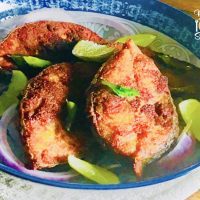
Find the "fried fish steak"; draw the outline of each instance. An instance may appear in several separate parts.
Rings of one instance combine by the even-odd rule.
[[[143,54],[139,48],[131,41],[128,41],[118,53],[104,64],[97,74],[91,85],[88,98],[88,108],[89,116],[94,127],[99,136],[104,139],[106,143],[112,147],[117,152],[123,155],[134,159],[134,170],[138,177],[142,175],[143,166],[149,163],[153,160],[160,157],[163,153],[167,151],[179,134],[178,119],[177,113],[168,87],[168,81],[166,77],[162,75],[152,59]],[[116,95],[110,90],[101,84],[102,80],[118,85],[136,89],[140,92],[140,96],[132,98],[123,98]]]
[[[70,45],[71,43],[76,42],[80,40],[88,40],[93,41],[97,43],[102,43],[106,42],[99,36],[95,33],[89,29],[80,25],[72,23],[65,22],[47,21],[37,21],[39,22],[28,23],[22,26],[17,28],[10,33],[0,44],[0,66],[7,69],[12,68],[14,64],[10,60],[8,56],[9,55],[17,54],[22,55],[40,56],[45,54],[46,49],[51,49],[57,46],[57,48],[63,50],[63,45],[67,43]]]
[[[51,66],[44,70],[37,76],[31,79],[26,89],[22,100],[20,104],[20,119],[22,130],[21,132],[25,147],[30,159],[31,163],[30,167],[34,169],[49,168],[57,165],[63,163],[67,162],[68,155],[78,155],[81,148],[81,144],[79,139],[73,134],[68,132],[64,129],[60,119],[61,108],[65,103],[68,96],[69,91],[69,87],[71,76],[71,65],[66,63],[62,63]]]

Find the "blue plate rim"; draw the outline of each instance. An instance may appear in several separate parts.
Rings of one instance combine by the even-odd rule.
[[[44,179],[29,175],[19,171],[0,163],[0,170],[1,170],[16,177],[31,181],[37,183],[52,186],[63,188],[73,189],[94,190],[110,190],[123,189],[136,188],[153,185],[166,182],[172,180],[174,180],[187,174],[193,170],[198,168],[199,166],[200,168],[200,162],[185,168],[185,169],[182,170],[177,172],[171,173],[169,175],[153,178],[146,180],[127,183],[113,184],[108,185],[94,184],[88,184],[70,183],[59,181],[54,181],[46,179]]]
[[[33,182],[42,184],[64,188],[73,189],[96,190],[109,190],[122,189],[135,188],[154,185],[176,179],[187,174],[193,170],[198,168],[199,166],[200,168],[200,162],[198,162],[194,164],[179,171],[165,175],[167,176],[156,177],[146,180],[127,183],[123,183],[115,185],[107,185],[89,184],[69,183],[58,181],[53,181],[36,177],[20,172],[16,170],[1,163],[0,164],[0,170],[1,170],[16,177],[22,178],[26,180],[33,181]],[[183,18],[183,17],[190,21],[192,21],[192,17],[177,9],[166,4],[167,3],[160,2],[156,0],[150,0],[153,2],[167,9],[177,13]],[[89,12],[97,13],[101,13],[102,12],[88,11]],[[155,28],[149,25],[144,23],[143,25],[150,26],[148,27]],[[72,10],[68,9],[71,11],[84,11],[82,10]],[[141,2],[145,2],[145,0],[140,0]],[[163,31],[158,30],[162,33]],[[183,44],[184,43],[179,41],[179,42]],[[117,16],[120,17],[124,17],[122,16]],[[1,14],[0,12],[0,16],[1,18]],[[164,33],[167,35],[169,34]]]

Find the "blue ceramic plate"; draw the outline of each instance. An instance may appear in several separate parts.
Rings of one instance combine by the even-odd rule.
[[[195,23],[193,19],[180,11],[154,0],[129,0],[125,1],[121,0],[74,0],[67,1],[63,0],[59,1],[47,0],[39,1],[23,0],[17,1],[13,0],[9,1],[0,1],[0,5],[5,9],[0,12],[0,38],[4,38],[11,29],[26,22],[36,21],[43,19],[74,22],[85,26],[93,30],[106,39],[114,39],[124,35],[149,32],[157,35],[157,39],[151,44],[151,48],[164,53],[167,53],[173,56],[191,63],[200,67],[200,62],[198,58],[200,55],[200,41],[195,40]],[[25,174],[0,163],[0,169],[16,176],[33,181],[45,184],[61,187],[83,189],[117,189],[139,187],[164,182],[181,176],[200,166],[200,149],[198,145],[192,155],[188,158],[177,164],[175,168],[167,170],[157,165],[157,162],[153,163],[145,169],[144,177],[139,182],[135,177],[130,163],[123,158],[119,158],[110,152],[104,152],[96,156],[98,157],[96,164],[108,166],[112,165],[114,170],[119,176],[121,180],[121,184],[115,185],[99,185],[91,183],[79,176],[69,182],[50,181]],[[66,166],[62,166],[52,170],[61,171],[65,170]],[[12,145],[12,138],[10,138],[11,144],[14,148],[14,142]]]

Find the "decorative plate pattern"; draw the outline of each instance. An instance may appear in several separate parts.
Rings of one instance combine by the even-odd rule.
[[[125,1],[121,0],[68,0],[69,1],[63,0],[58,1],[52,0],[19,0],[2,0],[2,2],[10,4],[14,8],[6,10],[0,13],[0,19],[6,19],[12,16],[20,15],[29,13],[30,11],[42,8],[62,8],[66,10],[94,12],[115,16],[128,19],[146,25],[166,34],[170,36],[177,41],[178,41],[188,48],[194,53],[200,57],[200,48],[199,41],[195,40],[194,36],[195,26],[193,18],[188,17],[180,11],[173,9],[166,5],[160,3],[155,0],[129,0]]]

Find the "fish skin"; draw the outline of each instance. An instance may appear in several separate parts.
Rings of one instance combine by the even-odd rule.
[[[179,132],[178,121],[178,117],[168,86],[168,81],[166,77],[162,75],[152,59],[143,54],[139,48],[132,41],[128,41],[119,52],[107,61],[100,69],[92,82],[88,96],[87,108],[92,125],[96,131],[97,134],[113,149],[120,154],[134,159],[134,170],[137,176],[142,176],[143,166],[158,158],[167,151],[178,136]],[[101,85],[101,80],[105,80],[114,84],[136,89],[140,92],[140,96],[133,98],[123,98],[114,94],[107,88]]]

